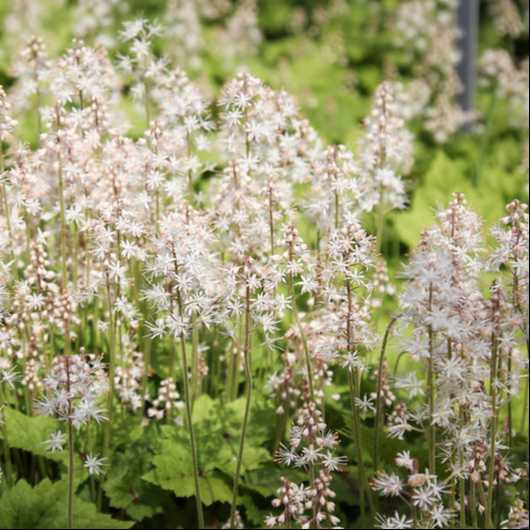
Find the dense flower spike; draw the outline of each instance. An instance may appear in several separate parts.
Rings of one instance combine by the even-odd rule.
[[[406,200],[405,190],[401,177],[410,171],[413,161],[413,152],[412,135],[406,128],[394,85],[390,81],[379,86],[375,94],[373,107],[370,114],[365,121],[366,133],[360,145],[363,164],[362,205],[363,209],[370,211],[379,205],[385,210],[389,208],[404,208]]]
[[[99,402],[108,389],[108,383],[105,370],[99,358],[92,356],[81,356],[75,355],[56,358],[49,374],[44,381],[44,385],[50,394],[41,398],[37,403],[38,408],[41,413],[57,417],[62,421],[71,422],[77,430],[92,421],[99,423],[105,420],[104,412]]]
[[[427,103],[423,109],[424,125],[438,143],[445,143],[472,117],[463,112],[457,104],[456,99],[461,90],[460,80],[457,73],[457,67],[461,57],[458,43],[460,36],[456,21],[458,4],[458,0],[408,0],[400,4],[396,17],[396,43],[410,58],[410,63],[418,79],[425,81],[428,92],[424,101]],[[413,85],[410,89],[418,88]]]
[[[514,38],[520,37],[525,31],[528,32],[527,23],[526,25],[524,19],[528,20],[528,4],[527,2],[525,8],[521,9],[514,0],[500,0],[497,2],[489,2],[489,7],[493,16],[497,29],[500,34]]]
[[[297,485],[282,477],[282,486],[277,491],[277,496],[272,503],[273,508],[282,509],[279,515],[271,515],[266,518],[265,525],[270,528],[298,525],[302,528],[316,528],[337,527],[340,521],[335,515],[335,493],[330,487],[333,474],[342,470],[348,460],[344,457],[334,455],[334,451],[338,444],[338,436],[329,430],[321,414],[314,402],[309,402],[301,407],[296,413],[295,423],[292,428],[289,445],[279,447],[275,458],[281,465],[310,469],[312,478],[309,484]]]

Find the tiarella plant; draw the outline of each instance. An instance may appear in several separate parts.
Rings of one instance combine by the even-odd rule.
[[[347,119],[356,133],[344,139],[338,129],[322,137],[304,116],[312,108],[332,108],[327,98],[300,101],[257,76],[258,67],[235,68],[243,58],[259,56],[264,40],[283,38],[273,22],[263,31],[261,18],[267,7],[255,1],[170,0],[158,23],[142,18],[117,24],[133,4],[82,0],[69,7],[79,18],[72,29],[76,39],[59,54],[46,38],[30,37],[25,44],[9,32],[10,88],[0,88],[0,527],[137,528],[194,526],[200,528],[339,528],[354,524],[387,528],[517,528],[527,526],[528,324],[528,208],[504,180],[502,198],[511,201],[494,225],[474,211],[479,189],[463,183],[470,200],[456,190],[447,205],[444,182],[438,182],[435,221],[405,228],[422,232],[416,247],[399,232],[411,201],[431,209],[423,194],[411,195],[412,186],[434,178],[424,172],[428,150],[438,150],[455,136],[468,118],[454,102],[458,93],[456,0],[405,1],[391,14],[389,3],[368,3],[377,17],[396,21],[396,33],[385,44],[411,53],[400,55],[400,66],[413,76],[407,83],[387,65],[388,80],[359,76],[365,104]],[[529,132],[514,116],[528,112],[528,63],[515,60],[507,51],[488,50],[482,58],[483,86],[494,96],[489,124],[498,103],[511,111],[508,131],[516,135],[514,153]],[[303,30],[325,41],[328,30],[355,22],[347,3],[336,0],[326,12],[319,8],[297,11],[287,31],[295,43]],[[14,2],[8,9],[13,28],[39,30],[38,3]],[[494,138],[485,133],[484,144],[468,173],[475,185],[490,181],[487,161]],[[502,3],[499,30],[511,39],[520,33],[517,5],[510,0]],[[360,53],[337,41],[325,57]],[[525,164],[507,148],[506,163],[515,175]],[[224,58],[213,66],[207,61],[212,48]],[[269,49],[272,61],[284,52]],[[446,180],[455,168],[448,160]]]

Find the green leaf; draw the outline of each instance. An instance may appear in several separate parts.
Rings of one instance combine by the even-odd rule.
[[[281,485],[281,477],[283,476],[296,483],[301,483],[308,478],[306,474],[298,470],[287,468],[281,468],[276,465],[269,463],[247,474],[242,484],[244,487],[254,491],[265,497],[273,496]]]
[[[59,423],[56,419],[46,416],[28,416],[14,409],[6,407],[3,411],[7,433],[8,443],[10,447],[24,450],[32,453],[52,460],[61,461],[65,458],[63,453],[51,453],[46,450],[45,441],[49,439],[51,434],[59,429]],[[2,433],[0,430],[0,438],[2,438]]]
[[[187,441],[178,438],[182,436],[188,436],[186,432],[173,431],[167,426],[162,432],[167,437],[162,439],[159,453],[153,457],[154,469],[143,476],[144,480],[161,488],[174,492],[177,497],[191,497],[195,495],[195,488],[192,465],[189,448]],[[231,491],[222,474],[215,470],[215,463],[219,462],[219,458],[209,459],[207,455],[202,454],[204,461],[210,464],[201,472],[200,483],[201,497],[204,504],[208,506],[216,502],[231,502]]]
[[[33,488],[24,480],[18,481],[15,486],[7,490],[0,499],[0,528],[20,529],[25,528],[48,529],[59,529],[68,527],[67,518],[67,484],[65,480],[53,483],[46,479]],[[95,505],[75,497],[74,502],[74,528],[93,529],[124,529],[132,527],[132,523],[127,521],[119,521],[106,514],[98,513]]]
[[[145,430],[138,434],[138,430],[135,426],[131,432],[135,433],[135,437],[131,437],[131,444],[122,452],[118,452],[113,456],[112,467],[109,471],[103,487],[112,507],[123,510],[134,520],[139,521],[153,516],[162,511],[162,504],[164,500],[160,494],[160,489],[144,481],[142,477],[149,467],[150,458],[145,456],[150,454],[151,433]]]
[[[452,160],[443,151],[439,151],[427,173],[424,181],[415,192],[410,209],[395,215],[395,224],[401,239],[411,247],[416,246],[420,239],[421,232],[430,226],[435,222],[435,212],[439,209],[446,207],[450,201],[453,193],[462,191],[472,208],[486,220],[487,224],[491,225],[503,215],[505,199],[500,191],[501,187],[498,182],[500,178],[498,172],[495,179],[484,177],[478,187],[474,187],[471,182],[469,164],[464,160],[460,159]],[[512,179],[512,176],[504,175],[508,179]],[[485,175],[492,170],[487,168]]]
[[[232,500],[232,486],[223,478],[221,474],[216,473],[209,476],[199,478],[202,503],[203,502],[207,507],[215,502],[219,502],[230,503]]]
[[[253,499],[250,495],[245,495],[241,497],[240,502],[245,508],[245,521],[252,524],[258,528],[263,526],[264,520],[264,512],[260,511]]]
[[[49,439],[52,433],[60,429],[60,425],[57,419],[46,416],[28,416],[12,408],[6,408],[3,413],[7,432],[8,443],[10,447],[30,452],[38,456],[52,460],[66,467],[68,456],[67,451],[57,452],[53,453],[47,450],[45,442]],[[74,454],[74,461],[75,470],[74,474],[76,487],[88,478],[87,470],[78,454]],[[0,431],[0,439],[2,439],[2,431]]]
[[[194,424],[202,422],[209,419],[213,416],[214,402],[207,394],[203,394],[194,402],[193,407],[193,416],[192,420]]]
[[[110,505],[114,508],[125,510],[130,517],[136,521],[140,521],[146,518],[152,517],[156,514],[162,512],[162,508],[160,505],[160,496],[159,491],[143,481],[140,486],[132,485],[128,482],[126,473],[118,473],[114,474],[110,474],[111,478],[106,481],[104,485],[104,490],[110,501]]]
[[[166,490],[171,491],[178,497],[186,498],[195,496],[195,487],[193,473],[183,474],[180,467],[166,467],[162,468],[158,466],[155,469],[144,475],[143,479],[148,482],[156,485]],[[231,502],[232,490],[222,474],[215,472],[199,478],[199,485],[202,501],[205,506],[209,506],[216,502]]]

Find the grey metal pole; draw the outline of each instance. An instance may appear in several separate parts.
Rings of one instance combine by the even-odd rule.
[[[478,44],[479,16],[479,0],[459,0],[458,13],[458,22],[460,33],[459,47],[461,55],[461,59],[458,68],[458,72],[462,85],[463,89],[458,98],[461,108],[465,111],[472,111],[474,107],[474,100],[476,85],[476,59]]]

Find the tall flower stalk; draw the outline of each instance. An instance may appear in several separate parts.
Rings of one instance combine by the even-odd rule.
[[[184,398],[186,409],[186,420],[189,433],[194,479],[195,495],[197,516],[198,528],[205,528],[204,514],[201,497],[200,486],[200,475],[198,455],[197,444],[193,423],[192,410],[192,400],[188,376],[189,372],[186,348],[186,339],[183,331],[180,335],[180,344],[182,367],[182,377],[184,392]],[[178,314],[182,320],[184,317],[184,308],[183,301],[180,289],[176,288],[176,294],[178,309]],[[179,275],[177,261],[175,258],[175,276]]]
[[[248,283],[245,287],[244,306],[244,340],[243,353],[245,380],[245,406],[241,431],[233,484],[233,492],[230,519],[230,525],[234,528],[236,514],[238,494],[239,494],[239,485],[244,454],[244,449],[250,416],[250,412],[252,397],[252,387],[253,383],[252,378],[251,355],[251,335],[252,331],[251,326],[251,296],[250,287]]]

